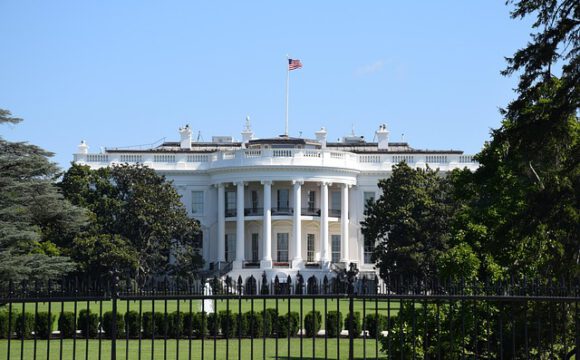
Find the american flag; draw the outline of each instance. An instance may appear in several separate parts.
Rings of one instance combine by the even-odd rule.
[[[289,63],[289,68],[288,66],[289,71],[295,70],[301,68],[302,68],[302,64],[300,60],[296,59],[288,59]]]

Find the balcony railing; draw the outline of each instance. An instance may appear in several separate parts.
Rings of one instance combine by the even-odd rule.
[[[242,268],[259,268],[260,266],[260,261],[256,261],[258,260],[254,261],[244,261],[242,266],[244,267]]]
[[[253,208],[245,208],[244,212],[245,216],[263,216],[264,210],[263,208],[257,208],[251,207]]]
[[[340,217],[341,215],[341,210],[339,209],[329,209],[329,216],[334,217]]]
[[[237,215],[237,210],[235,209],[226,209],[225,212],[225,217],[236,217]]]
[[[318,208],[309,207],[305,208],[302,208],[301,211],[301,215],[306,216],[320,216],[320,209]]]
[[[272,215],[293,215],[294,211],[294,209],[293,208],[285,207],[279,207],[275,208],[272,208]]]

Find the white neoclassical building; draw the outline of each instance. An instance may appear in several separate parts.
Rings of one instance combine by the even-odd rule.
[[[74,157],[74,162],[96,168],[122,163],[143,163],[172,180],[190,215],[200,221],[203,233],[202,252],[207,273],[246,279],[252,275],[257,279],[265,273],[270,280],[277,275],[283,280],[300,272],[306,279],[313,275],[319,279],[326,275],[332,277],[335,271],[344,268],[346,264],[355,263],[361,274],[375,273],[374,267],[370,260],[373,244],[363,238],[360,227],[366,202],[377,197],[379,179],[389,177],[394,164],[404,161],[412,166],[438,168],[443,172],[465,167],[475,169],[478,165],[470,156],[455,150],[417,150],[402,142],[389,142],[389,132],[384,124],[375,133],[376,142],[367,142],[361,136],[347,136],[337,142],[328,142],[325,128],[315,133],[315,139],[284,137],[254,139],[248,120],[240,142],[229,136],[216,136],[209,142],[192,141],[192,131],[188,125],[180,129],[181,142],[165,142],[156,147],[145,149],[108,148],[100,153],[89,153],[87,144],[81,143]]]

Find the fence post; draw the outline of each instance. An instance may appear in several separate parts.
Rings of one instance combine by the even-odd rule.
[[[349,307],[349,319],[347,328],[349,336],[349,360],[354,360],[354,298],[354,282],[355,278],[358,273],[358,270],[355,263],[350,263],[349,268],[351,268],[347,272],[348,287]]]
[[[111,287],[112,311],[111,337],[111,360],[116,360],[116,349],[117,327],[117,307],[118,289],[119,277],[117,271],[112,271],[111,274],[112,274],[111,279],[112,280]]]

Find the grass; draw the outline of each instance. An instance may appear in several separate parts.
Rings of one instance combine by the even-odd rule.
[[[202,359],[201,354],[202,340],[179,340],[167,340],[166,344],[163,340],[145,340],[141,342],[141,359],[190,359]],[[290,353],[288,353],[288,344],[287,339],[281,339],[277,341],[278,359],[301,359],[301,355],[305,358],[325,359],[325,343],[324,338],[317,338],[314,343],[314,357],[313,353],[313,340],[309,338],[303,338],[301,347],[300,338],[291,338],[290,343]],[[87,342],[83,339],[73,344],[73,340],[63,340],[62,345],[62,359],[109,359],[111,344],[110,340],[104,340],[100,343],[96,340],[89,340],[87,349]],[[276,359],[276,339],[255,339],[252,346],[250,339],[244,339],[240,341],[242,359],[251,359],[253,347],[253,359]],[[207,339],[203,342],[205,359],[213,359],[215,346],[215,359],[238,359],[238,340],[219,340]],[[12,341],[10,356],[8,356],[8,340],[0,340],[0,352],[4,359],[35,359],[34,354],[35,349],[33,340],[17,341]],[[117,359],[139,359],[139,340],[117,341]],[[364,339],[360,338],[354,340],[354,353],[356,359],[363,359],[365,354],[367,359],[376,359],[375,346],[377,342],[373,339],[366,339],[366,353]],[[338,359],[337,353],[343,359],[348,358],[348,339],[342,337],[338,342],[339,349],[337,349],[337,339],[328,339],[327,346],[328,359]],[[60,340],[50,340],[50,359],[60,359],[61,351],[61,345]],[[46,359],[47,345],[48,341],[44,340],[36,343],[36,359]],[[379,344],[379,359],[387,358],[380,351]],[[126,357],[127,344],[129,357]]]
[[[186,300],[182,301],[172,300],[156,300],[132,301],[118,300],[118,313],[123,314],[129,310],[146,312],[150,311],[171,313],[178,310],[182,312],[189,312],[190,306],[193,313],[201,311],[201,300]],[[290,310],[300,313],[301,304],[303,317],[310,311],[314,309],[324,314],[325,308],[329,311],[334,311],[338,310],[342,313],[343,317],[347,315],[349,307],[348,299],[328,299],[325,303],[325,299],[302,299],[291,299],[290,304]],[[62,311],[69,311],[74,312],[76,307],[77,315],[80,310],[89,308],[91,312],[102,313],[112,310],[112,302],[108,301],[98,302],[56,302],[50,304],[50,311],[57,316]],[[399,307],[399,302],[382,300],[377,303],[373,300],[364,301],[356,299],[354,303],[354,311],[363,315],[363,306],[365,314],[372,314],[376,313],[393,316],[397,315]],[[236,297],[229,300],[216,300],[215,305],[215,311],[220,311],[228,309],[237,315],[241,307],[242,314],[252,310],[252,300],[242,299],[241,305]],[[32,313],[36,311],[47,312],[49,308],[49,303],[25,303],[23,304],[12,304],[13,313],[27,312]],[[255,299],[253,303],[254,311],[258,312],[266,308],[276,308],[276,299]],[[279,299],[277,303],[278,313],[282,315],[288,313],[288,299]],[[8,306],[2,306],[0,310],[8,310]]]

